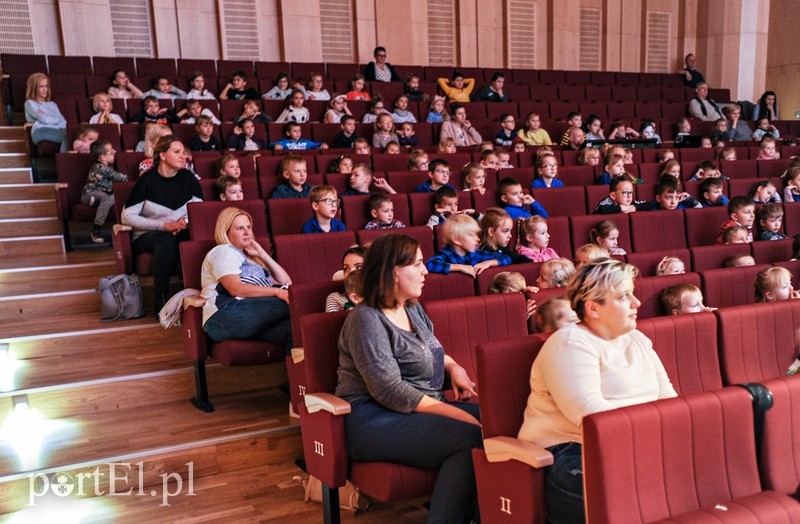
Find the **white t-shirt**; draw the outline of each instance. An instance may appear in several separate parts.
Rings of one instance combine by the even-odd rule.
[[[275,284],[267,270],[261,266],[249,260],[243,252],[230,244],[222,244],[211,249],[205,258],[201,268],[201,284],[203,288],[201,294],[206,300],[203,310],[203,324],[228,300],[239,300],[243,297],[232,297],[219,282],[221,278],[228,275],[239,275],[242,283],[266,287],[271,287]]]
[[[634,330],[610,342],[598,337],[580,324],[572,324],[557,331],[548,339],[534,362],[531,372],[531,390],[519,435],[520,439],[534,443],[545,448],[568,442],[582,443],[582,421],[584,416],[621,407],[677,396],[662,364],[652,347],[652,342],[638,330]]]

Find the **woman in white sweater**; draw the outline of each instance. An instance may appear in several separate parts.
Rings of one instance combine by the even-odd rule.
[[[641,302],[633,295],[636,267],[603,257],[582,266],[567,285],[567,295],[581,322],[564,327],[550,337],[535,360],[531,372],[531,390],[518,438],[546,448],[554,454],[554,464],[545,470],[545,493],[549,522],[560,523],[584,523],[582,463],[581,454],[583,417],[594,413],[675,396],[675,391],[649,339],[636,329],[637,310]]]

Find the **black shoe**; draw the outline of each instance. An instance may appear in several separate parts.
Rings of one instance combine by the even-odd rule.
[[[91,235],[90,233],[91,239],[92,241],[99,244],[104,243],[104,239],[102,237],[102,232],[100,227],[99,226],[95,226],[92,230]]]
[[[159,316],[159,313],[165,305],[169,298],[167,295],[163,294],[156,293],[155,300],[155,315],[158,320]]]

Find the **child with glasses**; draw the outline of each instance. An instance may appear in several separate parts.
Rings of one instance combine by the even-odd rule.
[[[533,189],[540,188],[560,188],[564,187],[563,181],[557,179],[558,171],[558,162],[553,154],[546,154],[537,158],[536,163],[536,176],[530,187]]]
[[[635,195],[633,184],[629,179],[618,177],[611,180],[609,187],[609,196],[599,202],[593,212],[595,214],[631,213],[638,211],[650,210],[652,206],[649,202],[633,200]]]
[[[451,175],[450,167],[447,161],[440,159],[436,159],[429,163],[428,170],[429,179],[416,187],[414,190],[415,193],[429,193],[434,192],[440,188],[446,186],[456,189],[449,183],[450,173]]]
[[[333,186],[327,185],[320,185],[312,188],[309,193],[309,197],[314,215],[302,227],[301,233],[305,234],[318,233],[324,233],[346,231],[345,224],[335,218],[340,204],[336,190]]]
[[[495,139],[495,143],[500,146],[507,147],[512,147],[514,138],[518,135],[515,129],[515,120],[513,115],[509,114],[504,114],[500,116],[501,129]]]

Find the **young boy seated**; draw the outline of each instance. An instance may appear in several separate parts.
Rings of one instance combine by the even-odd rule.
[[[415,132],[413,123],[407,122],[401,124],[397,132],[399,143],[399,145],[408,148],[419,146],[419,142]],[[387,145],[387,149],[392,144],[391,143]]]
[[[245,72],[241,70],[238,70],[233,73],[231,80],[222,90],[219,95],[220,100],[242,100],[246,99],[251,100],[259,100],[259,92],[253,87],[247,88],[247,76]]]
[[[753,241],[752,229],[755,219],[755,205],[748,196],[736,196],[731,198],[727,207],[730,218],[721,225],[721,232],[717,239],[717,244],[723,244],[722,234],[727,228],[736,225],[744,226],[748,231],[747,240],[748,243]]]
[[[209,108],[203,108],[202,104],[199,100],[191,99],[186,101],[184,108],[181,111],[177,112],[177,116],[182,117],[182,124],[195,124],[201,115],[208,117],[214,125],[219,125],[222,123]]]
[[[700,162],[697,166],[697,170],[689,180],[692,181],[703,180],[713,178],[723,180],[728,180],[729,177],[722,175],[716,163],[709,160]]]
[[[599,202],[593,212],[593,214],[601,214],[630,213],[638,211],[643,211],[651,209],[652,204],[645,201],[634,201],[634,187],[631,181],[623,177],[616,177],[611,180],[609,187],[609,196]]]
[[[222,146],[220,140],[214,134],[214,125],[212,119],[205,115],[201,115],[196,118],[195,127],[197,134],[191,139],[190,146],[191,151],[222,151]]]
[[[678,180],[670,175],[662,175],[657,182],[656,195],[656,201],[653,206],[653,210],[670,210],[696,208],[700,208],[703,206],[687,193],[680,191],[680,184]]]
[[[269,149],[281,150],[285,149],[290,150],[328,149],[328,145],[323,142],[315,142],[302,137],[302,128],[300,124],[291,122],[284,125],[284,133],[287,138],[269,144]]]
[[[451,217],[459,214],[469,216],[473,218],[477,221],[481,219],[482,215],[473,209],[469,209],[458,211],[458,193],[452,187],[444,186],[436,191],[434,197],[434,212],[427,223],[429,227],[434,228],[435,226],[444,224]]]
[[[131,122],[140,123],[150,123],[165,124],[180,123],[181,119],[177,115],[172,109],[164,108],[160,106],[158,98],[154,96],[148,96],[143,99],[143,110],[131,118]]]
[[[536,201],[531,195],[523,193],[521,184],[516,178],[510,177],[506,177],[499,181],[497,191],[503,204],[502,208],[506,211],[513,220],[528,218],[533,214],[541,216],[545,218],[549,216],[543,206]]]
[[[351,115],[345,115],[341,117],[340,124],[341,129],[335,136],[333,142],[333,148],[343,148],[352,149],[355,141],[359,138],[355,132],[356,126],[356,119]]]
[[[488,149],[481,152],[481,157],[480,166],[484,169],[488,169],[497,170],[500,165],[499,158],[493,149]]]
[[[699,188],[701,205],[704,207],[726,206],[730,203],[728,197],[723,194],[723,182],[718,178],[705,178],[700,184]]]
[[[662,302],[665,313],[669,315],[673,315],[688,314],[702,312],[708,312],[716,310],[718,308],[706,307],[703,302],[703,297],[700,289],[693,285],[689,284],[678,284],[668,287],[663,291]]]
[[[385,178],[373,177],[372,169],[366,164],[360,163],[352,167],[349,178],[349,187],[346,191],[342,193],[342,197],[362,195],[371,195],[370,186],[374,183],[375,188],[380,189],[386,193],[391,194],[397,193],[388,183]]]
[[[495,139],[495,144],[499,146],[510,147],[513,145],[513,141],[517,134],[515,130],[515,119],[513,115],[506,113],[500,116],[501,128]]]
[[[114,207],[113,182],[127,182],[128,176],[113,169],[114,160],[116,152],[108,141],[102,140],[97,140],[90,145],[90,152],[94,157],[96,161],[89,171],[86,182],[81,192],[81,203],[90,206],[97,206],[93,228],[90,235],[93,242],[98,243],[103,243],[102,228],[110,211]]]
[[[314,216],[307,221],[302,228],[301,233],[305,234],[316,233],[324,233],[346,231],[345,224],[335,218],[339,205],[339,200],[335,187],[328,185],[321,185],[312,187],[309,193],[309,197]]]
[[[240,179],[229,175],[221,175],[215,182],[215,187],[219,200],[224,201],[239,201],[244,199],[242,184]]]
[[[498,158],[498,169],[510,168],[514,168],[510,161],[511,156],[509,151],[503,147],[497,146],[494,151]]]
[[[372,218],[363,228],[367,230],[403,228],[407,227],[402,222],[394,218],[394,208],[392,200],[387,194],[371,194],[367,202],[367,206]]]
[[[307,177],[307,172],[306,161],[302,156],[291,154],[287,154],[281,162],[281,174],[287,180],[275,188],[270,198],[305,198],[309,196],[312,186],[306,183]]]
[[[722,233],[722,245],[735,244],[741,244],[748,243],[748,230],[743,226],[736,224],[725,229]]]
[[[759,209],[757,214],[760,233],[757,240],[781,240],[789,237],[781,232],[781,226],[784,213],[783,208],[780,204],[763,204]]]
[[[578,112],[570,112],[567,118],[569,126],[562,136],[559,145],[564,146],[568,146],[570,142],[570,132],[574,129],[581,129],[582,125],[582,115]]]
[[[455,215],[446,222],[443,229],[443,237],[446,245],[433,257],[426,262],[426,266],[429,272],[447,274],[453,271],[460,272],[474,277],[489,267],[509,265],[512,260],[506,255],[477,249],[480,242],[480,227],[475,220],[465,215]]]
[[[255,123],[250,119],[244,119],[239,126],[235,127],[232,134],[230,136],[227,144],[228,148],[240,151],[257,151],[266,149],[266,141],[262,138],[256,135]]]
[[[450,173],[451,175],[450,167],[447,161],[442,159],[437,159],[430,162],[428,166],[428,173],[429,179],[416,187],[414,190],[415,193],[429,193],[434,192],[440,188],[446,186],[456,189],[449,183]]]
[[[353,141],[353,148],[355,154],[369,155],[371,152],[371,147],[369,142],[364,138],[358,138]]]

